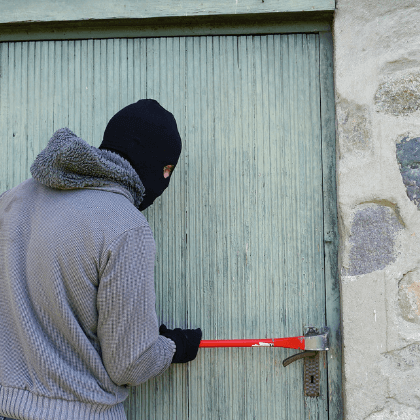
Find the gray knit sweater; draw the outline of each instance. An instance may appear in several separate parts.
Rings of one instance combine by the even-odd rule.
[[[145,218],[137,208],[142,199],[144,188],[136,173],[127,161],[113,153],[92,147],[67,129],[61,129],[54,134],[45,150],[40,153],[31,168],[32,178],[0,196],[0,416],[32,420],[119,420],[126,419],[122,404],[128,393],[127,386],[139,384],[169,368],[175,349],[174,342],[158,334],[153,277],[155,246],[151,230]]]

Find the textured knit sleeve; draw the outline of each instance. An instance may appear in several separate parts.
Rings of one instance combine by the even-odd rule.
[[[102,257],[97,303],[98,313],[98,337],[101,343],[102,359],[109,375],[114,382],[119,385],[137,385],[161,373],[170,366],[175,350],[175,345],[171,340],[159,335],[157,318],[155,308],[154,273],[155,243],[149,226],[144,226],[124,233],[113,242]]]

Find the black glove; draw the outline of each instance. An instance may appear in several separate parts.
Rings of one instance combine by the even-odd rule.
[[[177,328],[173,330],[167,329],[167,327],[162,324],[159,329],[159,333],[167,338],[171,339],[175,343],[176,347],[176,351],[172,360],[172,363],[186,363],[190,361],[194,360],[197,354],[202,335],[202,332],[200,328],[196,329],[183,329]]]

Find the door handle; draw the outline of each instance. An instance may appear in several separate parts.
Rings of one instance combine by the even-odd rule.
[[[294,362],[300,359],[304,359],[304,395],[310,397],[319,397],[319,379],[320,375],[319,366],[319,351],[329,350],[329,342],[328,338],[329,334],[329,327],[324,327],[319,330],[314,327],[304,327],[308,329],[304,335],[309,345],[304,352],[298,353],[287,358],[283,362],[283,366],[285,367]],[[311,346],[312,350],[308,350]]]
[[[292,363],[293,362],[297,361],[297,360],[315,356],[319,353],[316,351],[303,351],[305,352],[298,353],[287,358],[283,360],[283,366],[285,367]]]

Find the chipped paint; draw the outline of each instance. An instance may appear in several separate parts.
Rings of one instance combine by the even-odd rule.
[[[252,347],[273,347],[274,345],[274,343],[270,343],[260,342],[257,344],[252,345]]]

